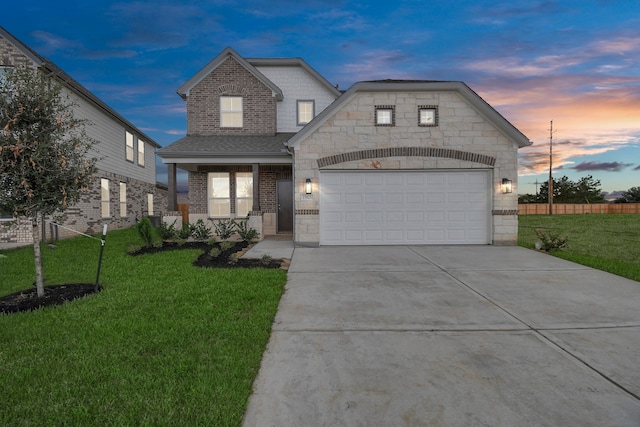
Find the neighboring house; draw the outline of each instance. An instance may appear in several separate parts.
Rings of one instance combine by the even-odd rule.
[[[158,152],[169,168],[169,210],[175,210],[175,167],[189,170],[190,222],[200,218],[219,219],[250,216],[251,224],[264,235],[293,232],[294,242],[305,245],[462,244],[515,244],[517,240],[517,150],[532,143],[463,82],[417,81],[386,81],[358,82],[342,95],[300,59],[244,59],[229,47],[177,91],[187,102],[187,136]]]
[[[166,208],[166,191],[156,184],[156,160],[155,151],[159,145],[51,62],[38,54],[0,27],[0,73],[6,69],[25,64],[48,74],[63,85],[63,93],[69,95],[78,104],[74,112],[77,118],[87,119],[91,124],[86,127],[88,136],[99,141],[92,156],[98,157],[97,172],[93,185],[82,197],[79,203],[69,208],[56,220],[65,227],[57,230],[59,238],[75,235],[73,231],[92,234],[101,232],[104,224],[108,224],[110,230],[131,226],[144,215],[158,213]],[[27,243],[32,241],[30,222],[13,218],[7,212],[0,214],[0,243]],[[48,234],[52,228],[45,223],[44,232]]]

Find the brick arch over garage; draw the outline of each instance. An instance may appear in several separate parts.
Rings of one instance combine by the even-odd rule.
[[[421,147],[394,147],[390,148],[385,148],[365,150],[349,152],[317,159],[318,167],[321,168],[347,162],[387,157],[434,157],[468,161],[490,166],[495,166],[496,158],[481,154],[445,148]]]

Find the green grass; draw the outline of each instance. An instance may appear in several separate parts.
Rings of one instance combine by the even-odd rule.
[[[552,255],[568,260],[635,280],[640,282],[640,215],[610,214],[585,214],[581,215],[519,215],[519,245],[524,247],[533,248],[537,237],[535,233],[536,228],[568,238],[568,246],[565,250],[552,251]]]
[[[0,425],[22,426],[41,425],[178,425],[235,426],[240,425],[286,280],[286,272],[282,270],[238,269],[202,269],[191,266],[199,251],[183,250],[133,257],[125,254],[125,246],[138,238],[132,229],[108,233],[100,281],[105,288],[102,292],[64,305],[26,313],[0,315],[0,388],[3,392],[0,407]],[[55,250],[43,245],[45,284],[95,281],[100,242],[84,237],[60,242]],[[7,257],[0,257],[0,296],[29,288],[34,279],[32,248],[0,252]]]

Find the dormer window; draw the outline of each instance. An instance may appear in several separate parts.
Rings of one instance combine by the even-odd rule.
[[[240,96],[220,96],[220,128],[243,128],[243,98]]]

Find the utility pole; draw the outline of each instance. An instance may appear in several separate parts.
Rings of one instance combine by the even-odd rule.
[[[548,200],[549,204],[548,211],[549,215],[553,215],[553,188],[552,165],[552,149],[553,127],[553,120],[551,120],[550,125],[550,134],[549,141],[550,139],[549,156],[549,171],[548,192],[549,192],[548,196]]]

